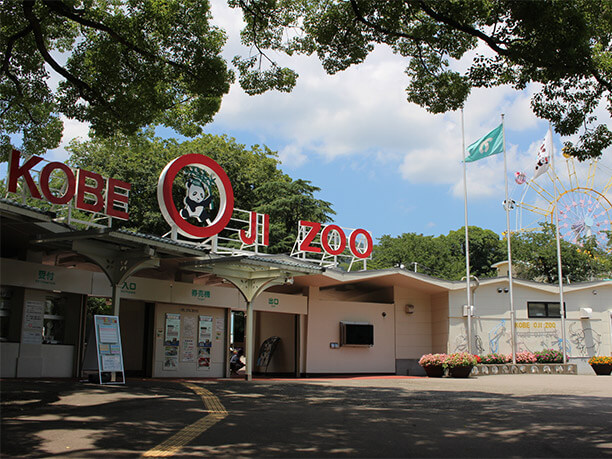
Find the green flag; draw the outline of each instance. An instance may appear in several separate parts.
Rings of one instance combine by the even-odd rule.
[[[473,162],[489,156],[495,155],[503,152],[503,124],[500,125],[467,148],[468,156],[465,160],[465,162]]]

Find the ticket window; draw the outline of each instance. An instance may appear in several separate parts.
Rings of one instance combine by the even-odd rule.
[[[77,345],[79,324],[80,296],[75,294],[61,293],[48,293],[45,295],[44,306],[42,340],[42,344],[59,345]]]

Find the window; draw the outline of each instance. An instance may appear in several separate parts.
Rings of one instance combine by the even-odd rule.
[[[373,346],[374,340],[373,325],[368,323],[348,322],[340,322],[340,342],[341,346]]]
[[[47,296],[45,303],[45,306],[43,320],[43,333],[42,340],[43,344],[64,344],[65,325],[65,321],[67,298],[60,296]]]
[[[561,318],[560,309],[560,302],[528,302],[528,318]],[[564,312],[566,312],[566,308],[564,308]]]

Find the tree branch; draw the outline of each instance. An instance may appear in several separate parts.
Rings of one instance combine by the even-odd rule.
[[[114,112],[108,103],[105,99],[96,94],[95,90],[86,83],[65,69],[54,60],[46,48],[39,21],[33,12],[33,7],[34,1],[30,0],[25,0],[23,4],[24,15],[30,24],[34,35],[36,45],[44,60],[57,72],[77,88],[81,97],[90,103],[99,102],[108,107]]]
[[[610,92],[612,93],[612,82],[608,81],[604,79],[596,68],[589,68],[593,76],[599,84],[600,84],[604,87]]]
[[[133,44],[133,43],[116,32],[116,31],[102,23],[84,18],[79,14],[84,10],[78,10],[67,6],[64,2],[55,0],[43,0],[48,9],[60,16],[64,17],[86,27],[101,31],[106,33],[118,42],[127,48],[132,50],[139,54],[152,60],[161,60],[193,76],[195,74],[191,71],[190,67],[159,56]]]
[[[350,0],[351,5],[354,13],[357,19],[365,25],[378,32],[386,35],[409,39],[418,42],[424,41],[423,40],[410,34],[403,32],[399,32],[386,29],[366,19],[361,12],[358,5],[356,0]]]
[[[254,20],[252,25],[253,41],[253,45],[259,54],[260,58],[259,71],[261,68],[261,57],[265,58],[273,67],[277,67],[277,64],[264,53],[260,47],[257,41],[257,34],[256,21]],[[262,11],[257,12],[252,9],[245,1],[241,0],[239,3],[242,9],[245,10],[253,16],[253,18],[257,18],[258,16],[262,16],[266,15],[260,12]],[[274,19],[273,15],[268,15],[270,19]]]
[[[436,12],[431,8],[422,0],[418,2],[424,12],[433,19],[443,23],[457,30],[461,31],[478,38],[485,42],[490,48],[500,55],[505,56],[509,56],[510,52],[508,49],[500,47],[494,39],[477,29],[460,23],[453,19]]]
[[[8,38],[7,43],[6,50],[2,67],[2,72],[6,74],[9,79],[12,80],[16,87],[18,94],[23,97],[22,89],[19,80],[15,75],[11,73],[9,69],[10,61],[12,54],[12,50],[14,45],[17,40],[24,37],[33,30],[31,24],[17,33]]]

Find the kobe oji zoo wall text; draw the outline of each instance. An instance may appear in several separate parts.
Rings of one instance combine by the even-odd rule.
[[[160,210],[167,223],[178,233],[190,239],[201,240],[215,236],[228,227],[231,219],[239,221],[238,239],[244,244],[248,245],[256,243],[269,246],[269,216],[251,211],[240,211],[249,215],[246,221],[232,217],[235,210],[233,189],[228,176],[219,164],[209,157],[199,154],[186,154],[173,160],[166,165],[159,176],[157,187],[157,198]],[[123,220],[129,220],[128,202],[132,184],[111,177],[106,178],[97,173],[80,168],[72,168],[58,161],[48,162],[36,155],[24,159],[19,151],[13,150],[10,158],[8,172],[8,193],[18,193],[20,180],[23,189],[28,191],[31,197],[57,205],[73,205],[77,209]],[[298,238],[296,243],[300,251],[316,254],[324,253],[333,256],[341,255],[347,249],[355,258],[366,259],[371,255],[373,247],[372,237],[366,230],[358,229],[345,233],[345,229],[333,224],[325,226],[319,223],[302,220],[298,222]],[[179,206],[174,202],[179,181],[184,188],[184,197]]]
[[[69,204],[74,198],[74,206],[80,210],[97,213],[122,220],[129,220],[128,202],[131,185],[123,181],[112,178],[105,179],[102,175],[80,168],[72,168],[60,162],[48,162],[39,172],[34,170],[44,159],[37,156],[31,156],[20,165],[21,152],[13,150],[9,161],[8,180],[7,192],[18,193],[18,180],[22,178],[32,198],[46,200],[52,204],[60,205]],[[58,173],[63,175],[62,186],[58,188],[52,185],[53,177],[58,177]],[[38,187],[33,177],[32,172],[38,172]]]

